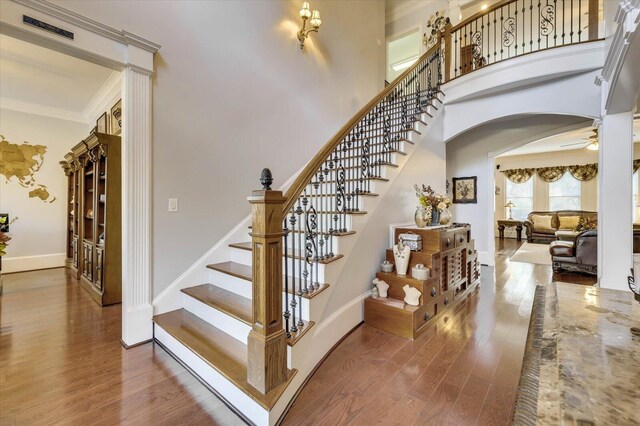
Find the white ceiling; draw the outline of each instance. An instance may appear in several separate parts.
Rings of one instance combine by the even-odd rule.
[[[4,35],[0,35],[0,107],[86,123],[96,118],[92,116],[94,104],[101,100],[101,94],[114,85],[114,79],[119,84],[119,73],[110,69],[51,50]]]
[[[551,152],[586,149],[587,144],[587,140],[593,133],[593,127],[589,126],[579,129],[570,131],[529,143],[499,156],[504,157],[519,155],[543,153]],[[640,118],[634,119],[634,143],[640,142]],[[584,145],[561,146],[585,141]]]

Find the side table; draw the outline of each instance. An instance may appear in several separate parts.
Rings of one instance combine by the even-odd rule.
[[[523,222],[518,220],[507,219],[498,220],[499,239],[502,240],[504,239],[504,231],[505,227],[515,227],[517,232],[517,241],[522,241],[522,236]]]

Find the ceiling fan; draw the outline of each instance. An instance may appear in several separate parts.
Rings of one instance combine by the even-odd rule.
[[[559,147],[565,147],[579,145],[585,145],[586,149],[593,150],[595,151],[599,149],[598,130],[599,129],[595,128],[592,135],[587,138],[583,138],[584,142],[578,142],[567,144],[562,145]]]

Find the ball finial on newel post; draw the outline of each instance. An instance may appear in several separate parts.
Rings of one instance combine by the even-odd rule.
[[[262,171],[260,181],[263,186],[263,190],[271,190],[271,185],[273,181],[272,174],[270,170],[271,169],[265,168]]]

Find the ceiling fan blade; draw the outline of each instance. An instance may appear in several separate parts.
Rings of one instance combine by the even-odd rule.
[[[560,146],[560,147],[564,147],[578,145],[583,145],[589,143],[587,142],[575,142],[577,143],[565,144]]]

